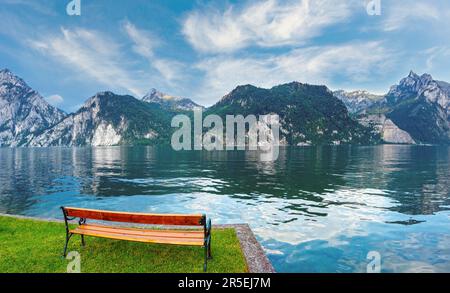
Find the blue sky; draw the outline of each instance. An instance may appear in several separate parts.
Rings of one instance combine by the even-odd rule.
[[[139,98],[152,88],[174,95],[188,97],[204,105],[211,105],[238,85],[245,84],[267,87],[293,81],[327,85],[332,89],[363,89],[378,93],[385,93],[412,69],[418,73],[429,72],[435,79],[450,81],[450,0],[381,0],[381,16],[369,16],[366,10],[368,0],[227,1],[149,0],[114,1],[108,0],[81,0],[81,16],[68,16],[65,7],[71,0],[0,0],[0,68],[9,68],[50,101],[67,112],[75,111],[85,100],[99,91],[110,90],[120,94],[131,94]]]

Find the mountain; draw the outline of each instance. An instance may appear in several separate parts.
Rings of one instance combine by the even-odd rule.
[[[75,113],[71,114],[33,139],[28,145],[31,146],[81,146],[86,145],[99,146],[164,143],[170,140],[168,129],[170,129],[170,113],[159,106],[143,102],[127,95],[123,96],[108,92],[103,92],[97,94],[86,101],[84,105]]]
[[[400,144],[414,144],[416,143],[408,133],[400,128],[391,120],[383,114],[379,113],[375,115],[370,114],[367,113],[368,109],[375,108],[384,101],[385,96],[373,94],[363,90],[347,92],[343,90],[333,91],[334,96],[343,101],[349,111],[361,124],[374,130],[374,132],[379,134],[381,138],[385,143]]]
[[[207,109],[206,114],[216,114],[222,117],[240,114],[245,116],[250,115],[278,114],[280,118],[280,140],[281,144],[298,145],[321,144],[371,144],[379,141],[379,137],[371,132],[370,128],[361,125],[350,117],[347,109],[343,102],[336,98],[327,87],[304,84],[295,82],[266,89],[260,88],[250,85],[239,86],[230,93],[222,98],[218,103]]]
[[[447,110],[449,107],[449,97],[448,84],[444,82],[440,82],[433,79],[431,75],[427,74],[424,74],[420,76],[412,71],[407,77],[401,80],[399,84],[392,86],[386,97],[386,101],[388,105],[393,106],[403,103],[411,99],[416,99],[425,100],[431,103],[437,104]]]
[[[380,101],[371,106],[366,110],[367,114],[372,115],[386,116],[389,119],[402,130],[408,133],[416,143],[429,144],[446,144],[450,143],[450,95],[449,84],[444,82],[434,80],[431,75],[427,74],[419,75],[411,71],[409,75],[401,80],[399,84],[392,86],[387,95]]]
[[[354,91],[348,92],[343,90],[333,91],[334,96],[343,101],[347,108],[349,112],[353,114],[358,113],[365,110],[384,98],[384,95],[378,95],[372,94],[366,91]]]
[[[358,122],[367,127],[372,128],[375,132],[379,134],[384,143],[395,144],[416,144],[416,142],[409,133],[401,129],[390,119],[383,114],[377,114],[369,115],[363,114],[358,117]]]
[[[191,100],[187,98],[176,97],[174,96],[168,95],[159,91],[155,89],[153,89],[143,97],[141,100],[148,103],[157,104],[166,109],[174,111],[190,111],[197,107],[202,107]]]
[[[33,137],[65,117],[65,113],[47,103],[43,97],[37,92],[33,90],[20,78],[7,69],[0,70],[0,146],[9,146],[14,147],[23,145],[30,141]]]
[[[333,93],[326,86],[318,86],[294,82],[265,89],[249,85],[239,86],[211,107],[205,110],[205,114],[216,114],[224,118],[228,115],[255,115],[278,114],[280,118],[280,144],[293,145],[332,144],[373,144],[378,142],[413,144],[450,144],[450,83],[434,80],[430,74],[418,75],[411,71],[409,75],[393,86],[385,96],[374,95],[364,91],[347,92],[342,90]],[[63,146],[141,144],[170,143],[171,118],[177,113],[186,112],[200,106],[189,99],[175,97],[164,94],[154,89],[141,100],[108,92],[99,93],[87,100],[77,112],[69,115],[50,105],[21,79],[8,70],[0,70],[0,146]]]

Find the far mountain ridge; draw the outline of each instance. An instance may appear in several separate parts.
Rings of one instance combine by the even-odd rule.
[[[347,107],[350,113],[355,114],[353,113],[358,113],[368,108],[384,98],[384,95],[376,95],[364,90],[348,91],[342,90],[338,90],[333,92],[334,95],[341,100],[342,100]]]
[[[312,85],[295,81],[265,89],[248,84],[238,86],[212,106],[205,109],[205,115],[216,114],[224,117],[228,115],[254,115],[279,114],[280,118],[281,144],[290,145],[397,143],[408,144],[450,144],[450,83],[434,80],[430,74],[419,75],[411,71],[408,76],[392,87],[386,95],[375,95],[365,91],[332,91],[324,85]],[[153,89],[141,99],[126,95],[118,95],[108,91],[98,93],[87,100],[77,112],[68,115],[47,103],[37,92],[33,90],[21,79],[8,70],[0,70],[0,146],[61,146],[143,144],[170,143],[170,119],[178,113],[187,113],[199,105],[189,99],[169,95]]]

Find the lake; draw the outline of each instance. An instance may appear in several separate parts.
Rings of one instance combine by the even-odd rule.
[[[167,213],[206,213],[216,224],[237,223],[248,223],[265,249],[276,270],[280,272],[366,272],[369,251],[381,255],[381,272],[450,272],[450,147],[385,145],[370,147],[343,146],[335,147],[287,147],[280,150],[279,160],[272,162],[261,162],[258,153],[249,151],[217,152],[175,152],[168,147],[139,147],[0,149],[0,213],[5,213],[41,217],[61,218],[60,205],[129,211]]]

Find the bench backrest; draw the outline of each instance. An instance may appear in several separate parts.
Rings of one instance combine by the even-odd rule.
[[[181,214],[155,214],[139,213],[121,212],[86,209],[66,207],[62,207],[67,217],[80,218],[96,220],[118,222],[122,222],[142,224],[168,225],[191,226],[205,226],[206,215],[197,214],[193,215]]]

